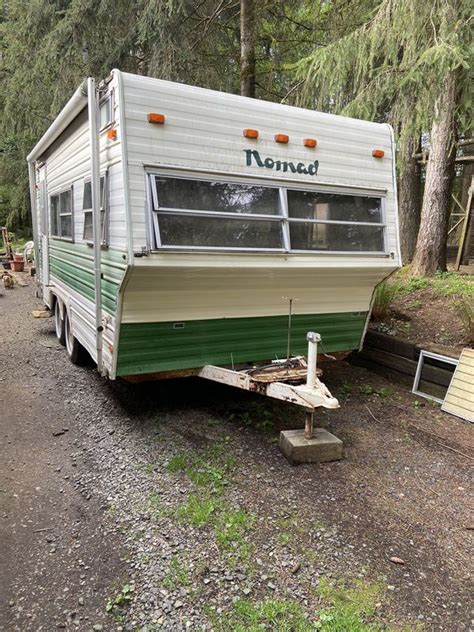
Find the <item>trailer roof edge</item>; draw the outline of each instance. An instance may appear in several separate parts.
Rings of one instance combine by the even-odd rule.
[[[87,81],[85,79],[77,89],[50,126],[32,150],[27,157],[27,162],[32,162],[39,158],[58,137],[87,105]]]

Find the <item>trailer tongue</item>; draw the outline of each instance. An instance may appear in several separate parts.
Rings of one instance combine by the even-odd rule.
[[[313,419],[316,408],[321,407],[332,409],[340,408],[338,400],[332,396],[325,384],[319,380],[317,365],[317,345],[321,340],[319,333],[307,332],[308,348],[308,361],[300,356],[284,360],[277,360],[266,366],[243,370],[235,370],[206,364],[198,373],[199,377],[288,402],[303,407],[306,412],[306,416],[304,433],[297,431],[281,432],[280,447],[289,460],[293,462],[308,462],[340,459],[342,452],[342,442],[323,429],[313,429]],[[332,440],[337,449],[328,451],[327,446]]]

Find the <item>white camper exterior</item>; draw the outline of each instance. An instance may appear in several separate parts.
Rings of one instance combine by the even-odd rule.
[[[309,329],[320,332],[326,352],[357,349],[363,339],[375,287],[400,265],[395,176],[393,132],[389,126],[301,109],[115,71],[96,91],[93,79],[81,86],[28,157],[40,291],[46,305],[55,310],[57,333],[75,362],[85,348],[108,378],[190,374],[209,364],[224,366],[286,357],[288,298],[293,298],[292,353],[304,353]]]

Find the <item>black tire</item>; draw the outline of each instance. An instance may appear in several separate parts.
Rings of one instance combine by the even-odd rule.
[[[64,320],[65,344],[68,356],[71,362],[75,365],[82,365],[87,362],[89,355],[86,350],[73,335],[71,330],[69,317],[66,311],[65,313]]]
[[[59,342],[62,346],[66,346],[65,335],[65,326],[64,319],[61,315],[61,305],[59,299],[56,299],[54,309],[54,318],[55,330],[56,336]]]

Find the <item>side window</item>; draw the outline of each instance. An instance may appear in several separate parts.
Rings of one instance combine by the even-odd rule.
[[[93,239],[93,225],[92,202],[92,196],[91,181],[86,181],[84,184],[83,203],[84,217],[84,223],[83,238],[85,242],[92,243]],[[100,177],[100,206],[101,228],[101,243],[106,246],[107,240],[107,219],[108,215],[107,210],[108,206],[107,201],[107,181],[108,183],[107,173]]]
[[[72,240],[73,234],[72,200],[72,188],[65,191],[50,196],[50,219],[51,235],[59,238]]]
[[[104,98],[104,99],[100,104],[100,131],[111,125],[113,121],[113,109],[112,96],[111,94]]]

